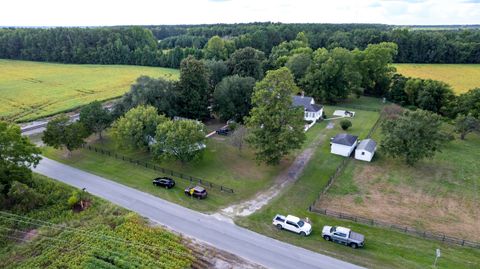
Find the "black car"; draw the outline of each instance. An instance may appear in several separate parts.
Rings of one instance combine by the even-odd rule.
[[[175,186],[175,182],[173,179],[166,177],[157,177],[159,178],[155,178],[152,183],[153,183],[153,185],[167,188],[168,189],[172,188]]]
[[[186,195],[201,199],[203,199],[207,198],[207,192],[205,188],[198,186],[194,186],[196,187],[188,187],[185,189],[185,193]]]
[[[229,134],[230,130],[228,127],[226,127],[216,130],[216,133],[219,135],[225,135],[225,136]]]

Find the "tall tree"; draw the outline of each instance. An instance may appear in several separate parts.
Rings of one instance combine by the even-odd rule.
[[[85,127],[81,122],[70,122],[69,116],[63,115],[48,122],[46,129],[43,134],[42,140],[46,145],[51,146],[57,149],[62,148],[68,149],[67,150],[68,157],[70,157],[73,150],[80,148],[85,142],[84,139],[89,135],[88,131]]]
[[[408,165],[413,165],[420,160],[429,157],[433,157],[436,152],[440,151],[442,147],[449,138],[441,129],[442,122],[441,117],[436,114],[424,110],[410,111],[407,110],[398,118],[387,119],[382,125],[382,131],[384,136],[382,140],[381,147],[385,154],[397,158],[403,158]]]
[[[191,56],[190,56],[182,61],[180,69],[180,76],[179,87],[180,93],[178,102],[180,111],[182,116],[193,119],[204,119],[208,117],[210,113],[209,108],[209,100],[210,96],[208,78],[207,70],[205,66],[201,61],[197,60]]]
[[[168,159],[173,158],[179,161],[183,164],[192,160],[199,156],[203,149],[205,144],[205,129],[203,123],[193,120],[179,120],[175,121],[166,121],[158,125],[156,131],[155,141],[153,148],[154,155],[158,158],[166,158]]]
[[[311,63],[311,53],[300,53],[298,54],[294,54],[293,56],[289,57],[285,65],[291,71],[295,78],[295,81],[299,82],[302,80],[306,73]]]
[[[453,111],[454,115],[461,114],[466,115],[470,114],[474,117],[478,119],[480,119],[480,88],[476,88],[471,90],[466,93],[461,94],[456,100],[453,107]]]
[[[158,114],[156,108],[149,106],[139,106],[132,109],[123,116],[116,120],[112,125],[113,137],[117,141],[118,145],[130,147],[132,148],[147,149],[149,144],[154,139],[157,125],[168,120],[166,117]]]
[[[208,73],[210,88],[215,88],[215,87],[223,78],[227,76],[229,72],[227,64],[224,61],[206,60],[204,61],[203,61],[208,71]]]
[[[293,76],[287,68],[284,67],[277,70],[269,71],[264,79],[256,84],[252,98],[252,102],[253,108],[246,120],[247,125],[250,131],[246,141],[255,148],[257,160],[273,165],[278,164],[282,157],[294,150],[300,148],[305,139],[303,114],[304,112],[300,107],[293,107],[292,102],[292,96],[300,91],[294,82]]]
[[[361,91],[360,82],[361,84],[361,77],[354,58],[351,51],[341,48],[336,48],[330,51],[323,49],[319,49],[313,53],[313,60],[305,77],[303,80],[303,84],[307,93],[319,100],[334,104],[346,98],[353,93],[359,94]]]
[[[216,86],[214,93],[214,110],[222,120],[228,120],[232,119],[238,122],[243,122],[243,118],[248,115],[251,108],[251,98],[254,86],[255,86],[255,79],[250,77],[241,77],[237,75],[226,77]]]
[[[220,60],[226,60],[228,52],[223,39],[217,35],[212,37],[211,37],[206,45],[204,50],[205,52],[205,58],[207,59]]]
[[[41,150],[31,143],[28,137],[22,136],[20,128],[16,125],[0,121],[0,208],[5,206],[2,201],[10,191],[12,184],[16,181],[24,183],[30,183],[32,174],[31,173],[30,167],[35,166],[39,163]]]
[[[98,101],[94,101],[81,109],[80,114],[80,121],[91,134],[93,132],[98,134],[99,138],[102,139],[102,132],[112,123],[112,118],[111,114],[108,109],[102,107],[102,103]]]
[[[249,77],[253,77],[257,80],[263,78],[263,67],[265,59],[264,53],[258,50],[254,49],[250,47],[246,47],[235,51],[230,57],[228,61],[228,64],[230,68],[231,74],[236,74],[240,76]]]

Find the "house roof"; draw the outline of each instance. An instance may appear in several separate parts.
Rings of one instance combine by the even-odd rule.
[[[377,144],[374,140],[370,139],[364,139],[366,140],[362,140],[357,147],[357,149],[362,150],[364,150],[370,152],[374,152],[375,149]]]
[[[304,107],[305,111],[310,112],[317,112],[321,110],[322,108],[322,106],[314,104],[312,97],[304,96],[299,96],[295,95],[294,97],[293,95],[293,106],[297,107],[302,106]]]
[[[358,138],[358,136],[354,136],[349,134],[343,133],[345,134],[338,134],[332,139],[332,143],[339,144],[343,145],[350,146],[354,145]]]

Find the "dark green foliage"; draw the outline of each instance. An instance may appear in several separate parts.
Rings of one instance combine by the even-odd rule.
[[[255,79],[250,77],[241,77],[237,75],[226,77],[216,86],[214,93],[214,110],[222,120],[230,120],[232,119],[238,122],[242,122],[244,117],[247,116],[251,108],[251,97],[253,89],[255,85]]]
[[[125,93],[120,100],[115,105],[114,113],[117,118],[131,109],[140,105],[155,107],[159,113],[164,114],[169,117],[173,117],[178,115],[178,107],[177,105],[179,93],[175,82],[161,78],[157,79],[151,78],[147,76],[140,76],[137,80],[131,87],[129,92]]]
[[[464,116],[466,115],[458,115],[455,121],[455,131],[460,134],[460,140],[464,140],[467,134],[475,131],[480,132],[480,120],[470,115]]]
[[[94,101],[81,109],[80,114],[80,121],[85,127],[89,133],[93,132],[98,134],[100,139],[102,139],[102,132],[112,123],[112,118],[111,114],[108,109],[102,107],[102,103],[98,101]]]
[[[405,91],[405,87],[408,80],[408,78],[407,78],[402,75],[398,74],[394,74],[392,78],[392,83],[390,87],[390,89],[387,95],[387,99],[392,102],[396,103],[403,106],[408,105],[409,103],[408,97]]]
[[[51,146],[55,148],[66,148],[68,151],[69,156],[72,151],[81,147],[85,143],[84,139],[89,135],[87,130],[83,124],[79,122],[71,123],[69,117],[65,115],[62,115],[48,122],[46,129],[43,134],[42,140],[46,145]]]
[[[27,212],[31,210],[44,204],[45,202],[45,197],[31,188],[27,185],[19,182],[15,180],[12,184],[10,189],[7,195],[11,206],[14,211],[23,212]]]
[[[350,128],[352,126],[352,122],[349,120],[345,119],[341,121],[340,120],[340,125],[342,129],[342,130],[346,130]]]
[[[265,54],[262,52],[250,47],[240,49],[236,50],[230,57],[228,61],[228,65],[230,69],[230,73],[245,77],[253,77],[257,80],[263,78],[263,67],[265,59]]]
[[[470,114],[474,117],[478,119],[480,119],[480,88],[476,88],[471,90],[466,93],[462,94],[456,98],[456,100],[454,104],[452,109],[453,111],[453,115],[461,114],[466,115]]]
[[[209,105],[209,100],[210,96],[207,70],[203,62],[197,60],[191,56],[182,61],[180,69],[179,94],[179,98],[178,102],[180,115],[187,118],[196,119],[204,119],[210,116]]]
[[[208,71],[209,83],[210,87],[213,89],[223,78],[229,74],[229,72],[227,64],[223,61],[207,60],[203,61]]]
[[[277,70],[269,71],[264,79],[256,84],[252,98],[253,109],[251,110],[250,115],[246,120],[249,131],[247,142],[252,145],[256,152],[256,159],[271,165],[275,165],[279,163],[282,157],[294,150],[300,148],[306,137],[304,131],[303,110],[298,107],[292,107],[292,95],[296,94],[299,90],[294,82],[293,76],[287,68],[285,67]]]
[[[387,156],[391,156],[397,158],[403,158],[408,165],[413,165],[422,159],[433,156],[438,151],[440,151],[445,142],[449,140],[449,136],[443,132],[441,128],[442,124],[441,117],[436,114],[424,110],[410,111],[406,110],[400,117],[396,118],[386,119],[382,126],[382,131],[384,136],[381,143],[381,149]]]
[[[295,81],[299,82],[302,80],[305,75],[310,65],[312,60],[311,57],[311,53],[300,53],[298,54],[294,54],[293,56],[289,57],[285,65],[291,71],[295,78]]]

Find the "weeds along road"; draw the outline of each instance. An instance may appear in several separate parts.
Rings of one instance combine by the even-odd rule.
[[[43,157],[43,159],[33,171],[73,186],[79,188],[85,188],[89,193],[103,198],[137,213],[186,236],[196,238],[206,243],[268,268],[305,268],[340,269],[361,268],[361,267],[276,240],[259,234],[225,221],[220,220],[212,216],[197,212],[166,201],[154,196],[100,177]]]

